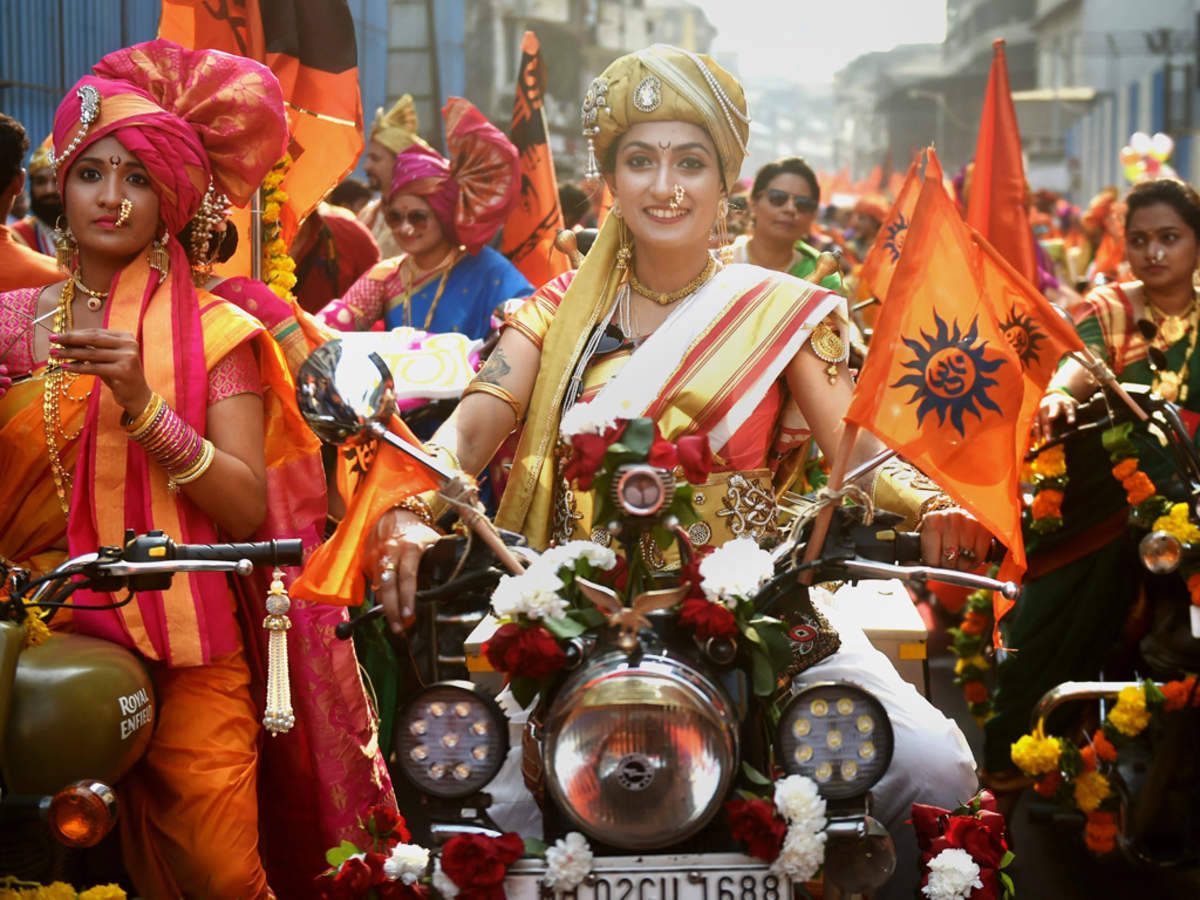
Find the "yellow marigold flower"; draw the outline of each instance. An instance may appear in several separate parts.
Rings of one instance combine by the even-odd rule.
[[[128,896],[118,885],[110,883],[106,885],[99,885],[91,888],[79,894],[80,900],[124,900]]]
[[[283,256],[272,261],[274,266],[282,271],[291,272],[295,270],[296,265],[295,260],[288,256]]]
[[[47,886],[40,887],[31,895],[40,900],[76,900],[77,894],[75,890],[71,885],[57,881]]]
[[[1046,738],[1039,727],[1034,733],[1023,736],[1015,743],[1011,745],[1011,756],[1014,764],[1026,774],[1032,776],[1039,776],[1056,770],[1061,756],[1062,749],[1058,739],[1053,737]]]
[[[1139,734],[1149,723],[1150,715],[1146,708],[1145,694],[1142,686],[1128,686],[1120,691],[1116,705],[1109,714],[1108,719],[1121,733],[1131,737]]]
[[[1061,444],[1046,449],[1040,452],[1031,464],[1032,469],[1035,474],[1046,478],[1060,477],[1066,474],[1065,447]]]
[[[1185,502],[1172,505],[1167,515],[1157,518],[1151,527],[1156,531],[1164,531],[1171,534],[1184,543],[1193,543],[1200,542],[1200,528],[1196,527],[1190,520],[1188,506]]]
[[[265,248],[266,253],[270,256],[283,256],[287,254],[287,247],[280,238],[275,238],[268,243]]]
[[[1110,792],[1110,786],[1106,777],[1098,771],[1089,771],[1081,774],[1075,778],[1073,784],[1075,801],[1078,807],[1086,813],[1091,813],[1097,809]]]
[[[38,647],[51,637],[49,626],[40,618],[40,610],[35,607],[31,607],[27,610],[25,622],[26,631],[24,639],[24,647]]]
[[[277,222],[279,220],[281,205],[273,202],[269,202],[264,205],[262,213],[262,218],[264,222],[271,223]]]
[[[285,191],[277,189],[271,193],[271,200],[282,205],[288,202],[290,195]]]
[[[962,657],[957,660],[955,667],[955,675],[962,675],[968,668],[973,667],[983,670],[985,670],[989,667],[986,658],[981,654],[976,654],[969,657]]]
[[[271,290],[280,298],[286,300],[289,298],[290,293],[289,289],[278,284],[273,283],[268,285]]]

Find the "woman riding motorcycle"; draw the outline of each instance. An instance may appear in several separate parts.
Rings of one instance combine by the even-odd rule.
[[[691,433],[707,434],[715,462],[712,479],[696,490],[709,498],[699,507],[705,521],[691,533],[694,544],[722,544],[736,535],[766,537],[778,530],[774,497],[791,469],[786,458],[804,443],[786,428],[789,409],[803,413],[818,443],[829,450],[837,445],[852,387],[844,353],[844,300],[814,285],[751,265],[720,266],[708,253],[709,233],[745,156],[749,122],[739,82],[707,57],[660,44],[616,60],[592,85],[583,107],[586,135],[615,199],[613,211],[580,269],[545,285],[510,320],[493,355],[428,447],[449,465],[470,473],[480,471],[512,429],[525,422],[512,474],[497,517],[497,525],[524,534],[538,550],[573,536],[603,541],[605,534],[590,531],[592,496],[567,489],[557,465],[556,441],[565,400],[615,405],[621,417],[651,416],[669,441]],[[882,698],[895,725],[897,753],[889,773],[876,789],[877,816],[898,829],[915,799],[950,805],[974,793],[974,763],[959,730],[906,684],[857,627],[830,608],[829,617],[841,636],[843,650],[806,671],[816,678],[847,676]],[[389,501],[398,505],[378,519],[361,557],[397,632],[413,619],[415,577],[421,554],[439,536],[431,525],[444,506],[440,498],[394,492]],[[940,509],[924,516],[921,539],[926,559],[938,561],[985,553],[990,537],[980,525],[960,510]],[[620,331],[607,350],[599,337],[610,322]],[[866,440],[854,452],[858,461],[877,449]],[[357,573],[347,572],[347,592]]]
[[[1163,638],[1170,632],[1189,633],[1185,622],[1180,630],[1169,623],[1187,611],[1186,591],[1178,575],[1150,578],[1141,565],[1129,531],[1127,493],[1113,474],[1110,458],[1097,437],[1087,443],[1069,442],[1066,451],[1068,482],[1062,507],[1063,528],[1048,534],[1031,536],[1028,578],[1015,610],[1006,619],[1006,645],[1015,649],[997,669],[996,714],[985,724],[985,778],[998,788],[1021,783],[1010,757],[1010,745],[1028,730],[1030,711],[1044,692],[1062,681],[1093,679],[1118,640],[1127,617],[1144,588],[1159,596],[1153,631]],[[1121,382],[1151,385],[1158,394],[1180,405],[1184,418],[1200,410],[1200,363],[1195,368],[1200,321],[1194,278],[1200,259],[1200,196],[1184,183],[1165,179],[1137,184],[1126,197],[1126,256],[1137,280],[1093,289],[1076,314],[1076,330],[1091,351],[1105,361]],[[1049,439],[1056,422],[1074,423],[1077,406],[1099,389],[1096,381],[1080,364],[1067,360],[1056,374],[1038,412],[1035,440]],[[1139,449],[1139,468],[1149,476],[1160,493],[1169,494],[1174,472],[1171,458],[1143,428],[1131,435]],[[1162,664],[1179,665],[1183,659],[1160,642],[1143,643],[1143,649],[1156,648]],[[1152,365],[1151,347],[1165,354],[1166,367]]]

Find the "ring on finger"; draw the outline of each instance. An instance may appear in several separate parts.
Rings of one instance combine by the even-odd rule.
[[[394,561],[388,560],[384,565],[379,578],[381,584],[391,583],[395,578],[395,574],[396,566]]]
[[[975,561],[977,557],[976,553],[970,548],[963,547],[958,549],[958,556],[964,560],[971,562]]]
[[[959,557],[959,548],[955,547],[949,547],[943,550],[943,557],[946,562],[953,562]]]

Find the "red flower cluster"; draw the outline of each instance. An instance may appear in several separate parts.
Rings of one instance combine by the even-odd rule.
[[[674,443],[664,439],[655,423],[653,441],[648,452],[646,463],[669,471],[677,465],[681,467],[689,483],[697,484],[706,481],[712,469],[712,454],[706,435],[686,435]],[[601,435],[589,434],[576,434],[571,439],[571,455],[564,469],[564,477],[569,481],[574,481],[581,490],[590,490],[609,446],[621,439],[629,422],[621,419]]]
[[[603,435],[587,434],[575,434],[571,440],[572,452],[563,473],[565,478],[576,483],[581,490],[590,490],[595,476],[602,464],[604,456],[609,446],[619,440],[627,424],[627,420],[619,420],[614,426],[606,430]]]
[[[380,900],[423,900],[429,896],[428,888],[422,885],[407,885],[402,882],[386,879],[383,867],[391,849],[398,844],[410,842],[411,835],[402,816],[393,808],[381,804],[371,807],[361,825],[373,838],[374,849],[368,851],[361,857],[355,856],[345,860],[340,867],[328,871],[317,877],[316,886],[321,900],[357,900],[365,897],[373,890]]]
[[[512,677],[525,677],[540,681],[556,672],[566,663],[566,655],[554,637],[541,625],[525,627],[512,622],[501,626],[483,646],[482,651],[494,669],[506,673]]]
[[[524,854],[524,843],[518,834],[510,832],[495,838],[471,834],[460,835],[450,839],[443,848],[441,862],[443,871],[460,889],[459,900],[505,900],[503,884],[509,866]]]
[[[776,813],[773,801],[760,798],[750,799],[737,799],[729,801],[725,804],[728,815],[731,836],[736,840],[744,842],[749,855],[771,862],[777,858],[781,850],[788,826]]]
[[[678,621],[681,625],[691,628],[702,641],[711,638],[733,638],[738,635],[739,629],[733,613],[721,604],[712,602],[704,598],[689,597],[683,601]]]
[[[921,804],[913,804],[911,821],[915,830],[925,869],[923,885],[928,883],[928,863],[945,849],[960,848],[969,853],[979,867],[983,887],[974,889],[968,900],[995,900],[1003,896],[1000,869],[1008,851],[1006,822],[997,810],[994,796],[986,790],[978,794],[979,808],[974,814],[952,815],[947,809]]]

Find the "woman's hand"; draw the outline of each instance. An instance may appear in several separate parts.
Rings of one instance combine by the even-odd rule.
[[[1035,445],[1043,443],[1051,439],[1054,435],[1054,423],[1061,418],[1069,425],[1075,424],[1078,402],[1072,397],[1059,391],[1051,391],[1044,396],[1040,402],[1033,430],[1033,438]]]
[[[49,336],[53,345],[49,351],[51,360],[62,364],[65,371],[98,376],[113,394],[114,398],[130,417],[136,417],[146,408],[152,393],[146,381],[141,361],[139,343],[131,333],[102,329],[83,329]]]
[[[367,536],[364,551],[364,562],[393,632],[399,633],[413,625],[416,617],[415,598],[418,568],[423,554],[440,536],[410,511],[394,508],[383,514]]]
[[[927,565],[971,571],[975,569],[986,560],[991,544],[992,536],[983,525],[965,510],[953,508],[948,510],[931,511],[923,517],[920,528],[922,559]]]

